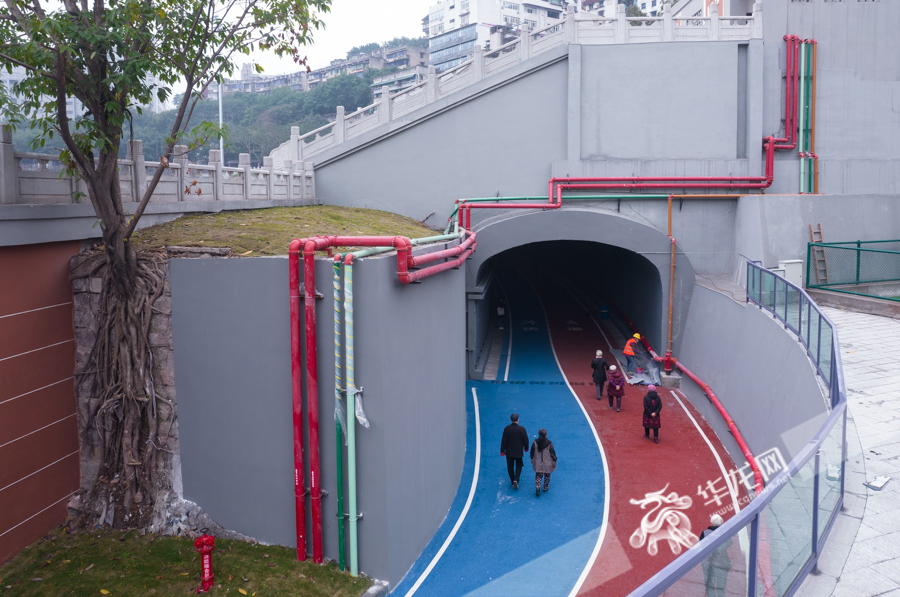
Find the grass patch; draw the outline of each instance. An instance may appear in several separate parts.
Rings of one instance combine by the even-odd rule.
[[[289,243],[294,239],[317,235],[341,235],[404,236],[418,238],[440,234],[412,219],[383,211],[332,206],[310,206],[306,207],[285,207],[185,216],[173,221],[141,229],[134,234],[134,245],[140,249],[154,249],[166,246],[231,247],[233,254],[251,256],[286,255]]]
[[[94,596],[105,595],[139,596],[152,595],[164,596],[193,594],[200,581],[200,557],[194,549],[192,540],[184,537],[155,537],[149,534],[142,537],[136,532],[98,531],[87,533],[67,534],[60,528],[28,547],[0,569],[0,594],[22,596]],[[212,555],[215,584],[208,594],[240,597],[244,595],[262,597],[287,596],[358,597],[370,587],[371,581],[364,577],[353,578],[349,574],[340,572],[335,564],[315,565],[311,560],[297,563],[295,549],[276,546],[266,546],[233,540],[216,539],[216,548]]]

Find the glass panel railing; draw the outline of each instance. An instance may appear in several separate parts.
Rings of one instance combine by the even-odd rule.
[[[748,264],[748,283],[747,287],[748,293],[748,297],[755,302],[759,303],[761,301],[760,294],[760,270]]]
[[[841,484],[843,449],[843,418],[837,422],[828,435],[819,451],[819,493],[818,536],[820,541],[837,506],[841,493]]]
[[[763,271],[762,276],[761,302],[764,307],[770,311],[774,311],[774,301],[775,277],[771,272]]]
[[[820,314],[814,309],[810,309],[808,321],[809,321],[809,342],[808,346],[810,357],[815,365],[818,367],[819,359],[819,338]]]
[[[760,515],[760,549],[758,561],[758,574],[757,597],[783,597],[812,555],[812,517],[814,470],[813,458],[788,482],[781,489]]]
[[[709,595],[747,595],[747,565],[749,554],[749,525],[740,529],[696,566],[683,575],[671,586],[662,593],[662,597],[705,597]],[[694,549],[701,547],[703,543],[715,539],[716,533],[698,543]]]
[[[786,322],[790,329],[796,333],[799,333],[800,305],[801,294],[799,289],[789,284],[787,288]]]
[[[830,379],[832,356],[832,338],[833,332],[831,327],[826,320],[821,319],[821,329],[819,366],[822,376],[826,379]]]
[[[774,310],[777,318],[784,322],[787,318],[786,313],[786,290],[787,286],[785,281],[780,278],[775,278]]]
[[[808,346],[809,342],[809,331],[808,324],[809,320],[810,304],[809,300],[804,296],[801,297],[800,316],[800,338],[801,342],[804,346]]]

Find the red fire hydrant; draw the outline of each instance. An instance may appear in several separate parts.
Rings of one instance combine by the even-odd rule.
[[[206,535],[208,530],[204,528],[200,530],[203,534],[195,540],[194,547],[201,556],[202,573],[201,584],[196,590],[196,594],[208,592],[213,585],[214,581],[214,577],[211,564],[211,554],[214,550],[215,546],[215,541],[213,536]]]

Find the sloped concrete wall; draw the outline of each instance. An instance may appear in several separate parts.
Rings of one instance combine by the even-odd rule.
[[[250,259],[181,259],[172,261],[172,310],[185,498],[196,502],[220,525],[266,542],[295,546],[289,310],[287,257]],[[360,569],[368,575],[396,583],[408,569],[446,515],[460,480],[465,450],[465,309],[463,272],[454,269],[405,288],[397,282],[395,257],[364,259],[354,267],[356,363],[356,383],[365,388],[363,399],[371,428],[357,427],[359,507]],[[322,486],[330,494],[322,499],[325,557],[337,560],[332,287],[332,262],[320,259],[316,265],[316,284],[326,298],[317,301],[318,368]]]

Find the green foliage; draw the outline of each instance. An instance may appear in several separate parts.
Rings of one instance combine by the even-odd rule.
[[[347,60],[355,55],[362,53],[370,54],[380,48],[388,49],[405,45],[426,48],[428,47],[428,38],[425,36],[417,38],[412,38],[401,36],[380,44],[376,42],[355,46],[347,52]]]
[[[172,94],[172,87],[181,80],[187,86],[165,136],[163,156],[170,157],[176,142],[196,148],[224,133],[209,119],[191,128],[192,112],[205,87],[236,71],[236,58],[257,49],[270,50],[305,64],[298,47],[311,42],[312,31],[322,26],[317,14],[329,11],[331,0],[264,0],[242,3],[230,0],[64,0],[60,3],[43,0],[7,0],[0,8],[0,68],[24,67],[27,74],[13,89],[22,101],[20,105],[0,94],[0,106],[12,126],[28,126],[35,132],[33,149],[41,149],[58,134],[65,147],[60,156],[70,173],[80,175],[85,181],[98,216],[110,230],[119,230],[126,217],[110,183],[116,176],[116,160],[123,133],[132,127],[132,121],[154,97],[165,102]],[[70,123],[66,115],[66,98],[76,97],[84,106],[85,115]],[[146,203],[162,172],[160,168],[144,198]],[[139,209],[124,236],[130,235],[143,208]]]
[[[647,17],[648,15],[641,10],[636,3],[629,5],[626,9],[626,17]],[[633,26],[640,26],[644,24],[644,23],[638,21],[636,22],[634,21],[629,23]]]

